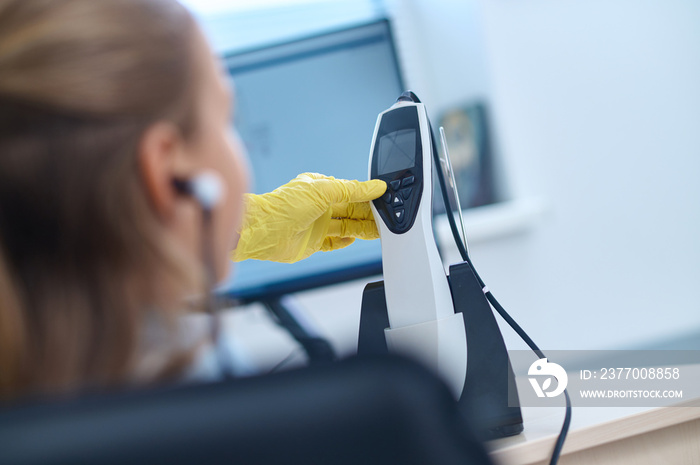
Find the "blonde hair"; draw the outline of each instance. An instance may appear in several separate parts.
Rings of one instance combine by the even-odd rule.
[[[69,392],[77,389],[120,384],[133,377],[142,347],[142,331],[147,320],[157,320],[173,330],[173,319],[179,312],[166,296],[199,278],[188,270],[193,262],[166,239],[144,191],[138,170],[137,148],[144,131],[157,120],[173,121],[187,138],[194,129],[195,52],[193,47],[196,25],[187,11],[174,0],[0,0],[0,399],[13,399],[26,394]],[[190,354],[174,350],[169,363],[153,376],[164,376],[184,366]]]

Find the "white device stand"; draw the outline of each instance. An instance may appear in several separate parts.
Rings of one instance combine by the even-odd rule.
[[[432,225],[432,171],[433,161],[430,129],[424,104],[401,101],[379,115],[374,134],[371,151],[373,155],[382,116],[386,113],[402,106],[417,106],[420,127],[423,177],[421,199],[415,222],[409,231],[398,235],[389,230],[371,202],[371,207],[379,230],[382,246],[383,273],[389,325],[384,331],[388,349],[392,352],[408,356],[421,362],[444,379],[458,400],[464,387],[467,369],[467,341],[462,313],[455,313],[448,280],[434,239]],[[370,178],[372,167],[372,156],[370,156]]]

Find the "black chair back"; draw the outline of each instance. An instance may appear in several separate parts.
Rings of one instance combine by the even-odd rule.
[[[0,463],[24,465],[196,464],[201,465],[224,464],[385,465],[389,464],[416,465],[478,465],[490,463],[486,452],[460,414],[446,386],[422,368],[408,361],[390,356],[368,359],[353,359],[330,365],[247,379],[117,394],[91,396],[75,400],[13,407],[0,412]]]

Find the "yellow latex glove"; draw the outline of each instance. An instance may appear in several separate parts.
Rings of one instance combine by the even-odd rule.
[[[304,173],[272,192],[260,195],[244,194],[245,210],[238,246],[232,253],[232,259],[236,261],[252,259],[291,263],[301,260],[318,251],[328,251],[343,248],[353,243],[355,239],[377,239],[379,234],[368,202],[382,196],[386,190],[386,182],[379,180],[361,181],[337,179],[314,173]]]

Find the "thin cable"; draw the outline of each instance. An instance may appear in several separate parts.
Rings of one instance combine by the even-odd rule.
[[[469,264],[486,297],[489,302],[498,313],[539,358],[547,358],[544,354],[534,342],[520,326],[506,311],[500,304],[495,297],[484,283],[470,259],[468,252],[465,246],[466,236],[462,242],[449,202],[446,181],[442,171],[432,128],[430,126],[432,146],[438,179],[442,194],[449,225],[458,250],[463,260]],[[566,410],[565,417],[550,460],[550,465],[557,465],[561,452],[569,430],[572,413],[570,398],[566,389],[564,391],[566,406]]]
[[[280,369],[294,358],[301,349],[297,348],[295,348],[283,359],[279,362],[266,373],[270,374],[274,373]]]
[[[224,379],[229,379],[234,377],[232,370],[232,359],[227,347],[224,343],[222,336],[219,300],[215,298],[213,291],[216,283],[216,268],[214,256],[213,236],[212,227],[212,210],[202,205],[202,224],[201,249],[204,266],[204,270],[205,278],[204,283],[205,287],[204,292],[204,307],[205,311],[210,317],[210,335],[220,372]]]
[[[505,310],[496,299],[490,291],[485,294],[491,304],[499,314],[526,343],[535,354],[540,358],[546,358],[546,356],[518,324]],[[557,465],[570,425],[572,413],[570,398],[567,389],[564,389],[566,408],[565,418],[554,448],[550,462],[550,465]],[[466,260],[483,287],[483,282],[469,259]]]

